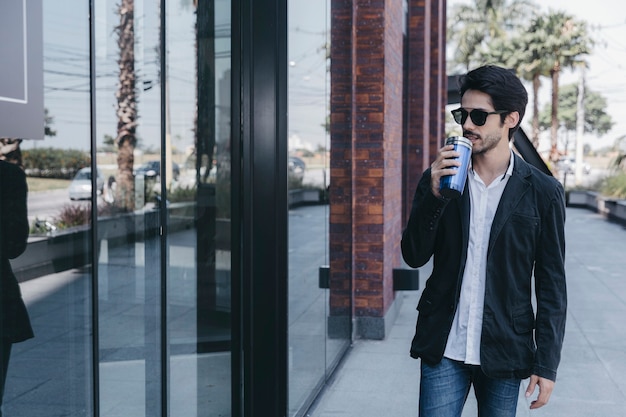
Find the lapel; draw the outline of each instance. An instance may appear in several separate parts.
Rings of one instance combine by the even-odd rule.
[[[465,190],[461,197],[459,206],[459,215],[461,219],[462,231],[462,237],[463,247],[465,251],[463,255],[462,259],[465,259],[465,257],[469,241],[470,219],[470,206],[469,187],[466,182]]]
[[[489,242],[488,255],[491,251],[494,243],[503,227],[506,223],[516,207],[523,198],[530,187],[531,183],[525,179],[531,173],[529,165],[514,153],[513,153],[515,160],[512,175],[509,179],[502,196],[492,224]]]
[[[464,191],[460,198],[455,203],[458,217],[460,222],[461,228],[462,249],[461,258],[462,265],[461,272],[464,268],[464,263],[466,258],[469,241],[470,219],[470,206],[469,187],[467,183],[468,179],[465,186]]]
[[[457,278],[457,282],[455,299],[458,301],[463,274],[465,267],[469,242],[470,218],[470,206],[469,187],[466,181],[466,183],[464,191],[460,198],[453,202],[454,205],[450,205],[448,209],[455,209],[461,226],[461,252],[459,255],[460,266]],[[451,239],[458,239],[458,234],[455,234]]]

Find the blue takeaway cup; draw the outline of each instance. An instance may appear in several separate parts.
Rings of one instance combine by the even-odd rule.
[[[454,175],[443,176],[440,181],[440,193],[443,197],[451,199],[460,197],[463,193],[467,177],[472,151],[472,142],[467,138],[459,136],[446,138],[445,145],[454,145],[454,150],[460,153],[459,157],[454,159],[460,160],[461,164],[459,167],[452,167],[458,170]]]

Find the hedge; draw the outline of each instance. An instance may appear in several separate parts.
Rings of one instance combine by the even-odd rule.
[[[26,150],[22,150],[22,158],[25,171],[28,176],[46,178],[71,179],[80,168],[90,166],[91,160],[89,153],[84,151],[68,149],[49,148],[35,148]]]

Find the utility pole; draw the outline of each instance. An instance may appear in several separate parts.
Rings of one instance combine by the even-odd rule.
[[[584,111],[584,101],[585,69],[584,64],[581,69],[577,99],[576,126],[576,136],[575,159],[575,185],[580,186],[582,182],[583,170],[583,145],[584,123],[585,112]]]

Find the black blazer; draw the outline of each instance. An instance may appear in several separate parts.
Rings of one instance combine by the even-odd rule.
[[[27,213],[27,185],[25,175],[21,168],[16,165],[0,160],[0,312],[2,316],[0,320],[0,338],[13,343],[22,341],[33,337],[33,332],[27,311],[22,298],[20,289],[9,260],[17,257],[25,251],[29,232],[29,227]]]
[[[480,356],[482,369],[487,375],[498,378],[526,378],[532,374],[555,380],[560,358],[565,326],[567,298],[564,266],[565,246],[564,230],[565,210],[563,186],[554,178],[546,175],[516,156],[512,175],[505,188],[492,225],[487,256],[487,269]],[[457,200],[437,199],[430,190],[430,168],[421,178],[416,191],[408,224],[403,233],[401,245],[404,259],[412,267],[421,267],[433,256],[433,272],[427,281],[417,308],[419,312],[410,355],[431,364],[437,364],[442,358],[457,306],[466,259],[469,236],[470,206],[468,190]],[[532,302],[533,276],[537,301],[535,309]]]

